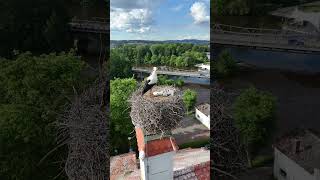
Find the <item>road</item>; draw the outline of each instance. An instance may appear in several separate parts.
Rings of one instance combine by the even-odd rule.
[[[172,71],[158,70],[157,73],[160,74],[175,76],[181,76],[190,77],[205,78],[209,78],[211,77],[200,74],[198,71]],[[151,69],[141,68],[133,67],[132,70],[136,72],[149,73],[151,72]]]

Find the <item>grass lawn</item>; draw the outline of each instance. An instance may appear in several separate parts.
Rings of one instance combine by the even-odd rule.
[[[210,139],[202,139],[198,140],[189,142],[179,145],[179,149],[191,148],[197,148],[204,147],[204,146],[209,144],[210,143]]]
[[[273,156],[271,155],[262,155],[255,157],[252,161],[252,167],[254,168],[261,167],[272,164],[273,162]]]

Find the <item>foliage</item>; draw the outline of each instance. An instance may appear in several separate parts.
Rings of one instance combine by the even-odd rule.
[[[158,84],[161,85],[173,85],[178,87],[182,87],[184,85],[184,81],[181,79],[180,78],[176,80],[170,79],[169,80],[167,75],[159,75],[158,78]]]
[[[130,113],[130,108],[128,100],[132,93],[136,90],[137,86],[137,81],[132,78],[121,79],[117,78],[110,81],[110,102],[111,122],[110,126],[111,132],[111,137],[112,151],[113,153],[116,148],[120,154],[121,151],[126,151],[129,149],[123,149],[128,147],[128,143],[127,138],[129,137],[131,132],[133,131],[133,127],[129,113]]]
[[[199,148],[204,147],[210,143],[210,139],[200,139],[198,140],[184,143],[180,145],[179,144],[179,149],[192,148]]]
[[[272,131],[274,125],[276,100],[271,94],[265,92],[259,91],[252,86],[241,93],[237,98],[234,104],[233,111],[233,116],[235,120],[235,124],[241,133],[241,137],[242,141],[247,147],[247,151],[248,161],[250,161],[250,151],[252,147],[261,143],[265,142],[270,135]]]
[[[195,91],[188,89],[183,93],[183,99],[185,106],[189,112],[190,109],[191,111],[194,106],[196,102],[197,98],[197,93]]]
[[[213,73],[216,75],[214,76],[220,78],[227,77],[233,74],[236,69],[236,62],[232,56],[228,51],[224,51],[220,53],[217,59],[213,64]]]
[[[73,53],[52,54],[35,57],[30,53],[19,54],[15,60],[2,61],[0,68],[0,94],[1,98],[0,103],[0,124],[1,128],[0,135],[0,179],[50,179],[59,174],[61,165],[52,163],[52,162],[61,161],[64,155],[63,151],[60,152],[56,151],[39,164],[40,160],[50,151],[56,147],[55,136],[56,129],[53,124],[66,103],[68,102],[68,98],[73,92],[73,88],[78,89],[83,86],[80,80],[80,73],[85,65],[80,59],[76,58]]]
[[[17,49],[21,51],[30,51],[37,54],[44,53],[48,53],[54,51],[60,52],[71,47],[70,37],[68,29],[68,25],[69,19],[67,6],[65,1],[59,0],[54,1],[46,0],[25,0],[27,1],[13,0],[8,1],[4,0],[0,0],[0,56],[6,57],[10,57],[13,50]]]
[[[251,9],[250,5],[249,7],[249,1],[251,0],[213,0],[212,5],[212,9],[213,7],[214,14],[223,15],[246,15],[250,13]]]
[[[264,15],[271,11],[281,7],[288,6],[292,6],[296,5],[301,4],[301,0],[212,0],[211,3],[211,7],[215,15],[223,16],[226,15],[237,15],[235,16],[244,15]],[[306,0],[310,2],[313,0]]]
[[[119,78],[127,78],[132,76],[132,63],[129,59],[132,55],[127,54],[128,50],[127,52],[126,49],[113,49],[111,50],[110,59],[110,63],[111,63],[109,67],[110,69],[110,74],[109,72],[110,78],[110,79]]]
[[[178,87],[182,87],[184,85],[184,81],[182,79],[178,79],[175,81],[175,85]]]
[[[267,165],[272,164],[273,160],[274,159],[272,155],[263,155],[255,157],[252,161],[252,165],[254,168],[258,167],[262,167]]]
[[[182,44],[163,44],[141,45],[130,45],[126,44],[115,48],[110,51],[117,51],[121,53],[123,57],[122,58],[126,59],[129,64],[142,65],[163,65],[175,67],[191,67],[199,63],[207,62],[208,60],[205,52],[209,51],[208,47],[204,45]]]

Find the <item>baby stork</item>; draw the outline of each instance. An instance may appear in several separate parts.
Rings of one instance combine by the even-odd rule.
[[[153,67],[153,70],[150,76],[148,77],[142,92],[142,96],[143,95],[150,90],[151,90],[154,85],[158,82],[157,74],[156,70],[157,72],[157,67]],[[151,91],[150,92],[151,94]]]

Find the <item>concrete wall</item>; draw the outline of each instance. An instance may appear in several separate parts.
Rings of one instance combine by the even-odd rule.
[[[176,152],[171,152],[165,153],[158,155],[144,158],[143,160],[140,160],[140,166],[141,174],[144,179],[142,180],[173,180],[173,157],[175,153]]]
[[[273,173],[276,179],[279,180],[316,180],[315,177],[293,161],[284,154],[278,150],[279,149],[274,148],[275,157],[274,158],[274,166]],[[283,177],[280,172],[280,169],[284,170],[286,173],[286,177]]]
[[[209,129],[210,129],[210,116],[207,116],[200,111],[196,108],[196,112],[195,115],[197,119]]]

